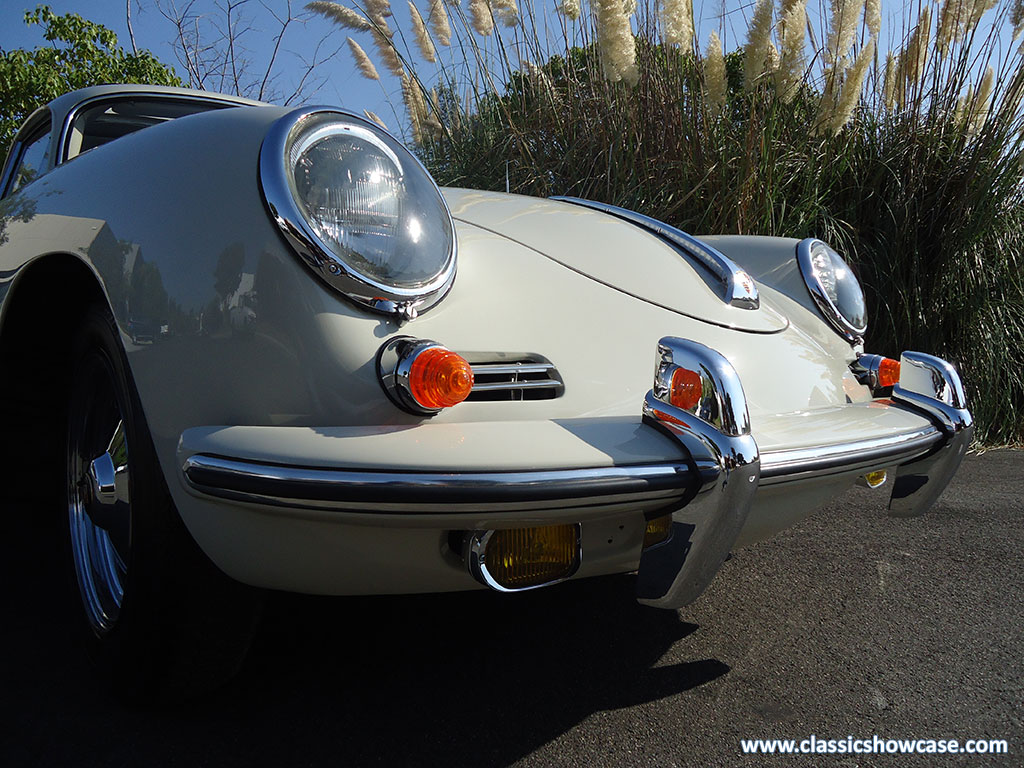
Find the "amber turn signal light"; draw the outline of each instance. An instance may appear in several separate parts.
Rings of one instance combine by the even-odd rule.
[[[408,383],[410,393],[420,406],[430,409],[439,409],[454,406],[467,398],[473,389],[474,377],[470,364],[458,354],[443,347],[428,347],[417,355],[410,365]]]
[[[670,393],[670,403],[675,406],[684,410],[690,411],[699,404],[702,396],[702,385],[700,375],[694,371],[680,367],[675,370],[672,375]]]
[[[878,383],[879,387],[889,387],[898,383],[900,378],[900,362],[897,360],[883,357],[879,364],[877,375]]]

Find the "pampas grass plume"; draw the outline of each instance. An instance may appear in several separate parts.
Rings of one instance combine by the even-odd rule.
[[[413,30],[413,35],[421,54],[425,60],[431,63],[436,62],[436,50],[422,17],[412,0],[408,0],[408,4],[411,22]]]
[[[369,110],[363,110],[365,116],[383,129],[388,130],[387,126],[384,122],[378,115],[373,112]]]
[[[860,52],[852,66],[847,70],[844,83],[839,98],[837,107],[833,116],[831,127],[833,134],[837,134],[850,120],[859,102],[862,91],[864,78],[874,56],[875,44],[874,39],[870,39]]]
[[[721,42],[717,32],[711,31],[705,61],[704,77],[708,102],[721,110],[725,108],[727,93],[727,72]]]
[[[851,48],[855,37],[861,10],[864,4],[864,0],[831,0],[831,16],[824,60],[826,67],[835,68],[838,63],[845,59]]]
[[[360,13],[339,3],[318,0],[307,4],[305,9],[318,13],[331,20],[343,28],[351,29],[357,31],[364,31],[371,28],[370,22]]]
[[[377,71],[369,57],[358,43],[349,36],[347,42],[359,71],[366,79],[377,80],[381,79]]]
[[[776,75],[776,86],[783,103],[791,103],[795,97],[803,80],[806,67],[804,52],[806,35],[806,0],[797,0],[789,4],[781,21],[781,40],[782,46],[780,66]]]
[[[896,60],[894,54],[890,51],[887,56],[885,69],[883,91],[883,98],[887,109],[892,110],[895,105],[895,89],[897,70]]]
[[[635,42],[628,17],[623,7],[622,0],[590,0],[594,11],[598,37],[598,46],[603,70],[606,78],[611,82],[624,82],[628,85],[635,85],[639,79],[639,71],[636,64]]]
[[[482,36],[490,36],[493,32],[493,20],[487,0],[469,0],[469,10],[472,26],[476,33]]]
[[[662,8],[662,21],[665,42],[679,47],[685,50],[689,49],[692,44],[694,33],[692,0],[664,0]]]
[[[514,27],[519,23],[520,17],[519,10],[515,0],[492,0],[495,14],[502,23],[507,27]]]
[[[450,46],[451,42],[451,30],[447,12],[444,7],[442,0],[431,0],[431,8],[429,16],[429,20],[434,33],[434,39],[443,46]]]
[[[581,10],[580,4],[580,0],[563,0],[557,8],[558,11],[570,19],[575,21],[579,18]]]
[[[745,48],[745,62],[744,85],[745,90],[750,91],[756,86],[758,78],[763,74],[771,32],[773,4],[771,0],[758,0],[749,28],[747,44]]]
[[[864,13],[865,23],[871,35],[877,39],[881,28],[881,0],[866,0]]]

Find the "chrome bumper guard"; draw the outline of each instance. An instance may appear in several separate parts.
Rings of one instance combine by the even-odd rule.
[[[955,368],[949,363],[937,357],[917,352],[905,352],[901,355],[900,382],[893,387],[892,400],[922,412],[931,418],[943,432],[945,438],[935,450],[921,459],[899,467],[893,485],[889,507],[890,516],[911,517],[923,514],[934,504],[957,470],[971,442],[974,431],[973,417],[967,409],[967,401],[961,380]]]
[[[646,550],[641,557],[637,583],[638,602],[660,608],[679,608],[695,600],[707,587],[730,552],[746,520],[762,469],[757,446],[750,432],[750,422],[745,396],[736,371],[723,355],[696,342],[670,337],[660,340],[656,388],[646,395],[643,420],[677,439],[690,456],[698,482],[695,494],[688,504],[673,513],[672,536],[665,544]],[[678,367],[699,373],[703,390],[695,414],[665,402],[673,373]]]

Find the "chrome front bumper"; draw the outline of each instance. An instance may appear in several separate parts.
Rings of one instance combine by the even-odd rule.
[[[181,440],[183,479],[191,494],[258,505],[294,519],[390,527],[472,530],[567,522],[598,521],[620,513],[653,518],[673,514],[673,535],[666,543],[644,550],[638,566],[637,595],[642,604],[675,609],[695,600],[706,588],[737,541],[758,487],[837,475],[849,475],[883,468],[896,470],[890,507],[893,516],[921,515],[934,503],[956,470],[971,440],[973,425],[955,369],[935,357],[909,352],[902,355],[902,377],[888,404],[921,413],[932,422],[898,434],[824,446],[761,452],[751,432],[745,396],[735,369],[722,355],[696,342],[667,337],[660,342],[659,372],[678,365],[700,373],[710,394],[695,414],[666,404],[664,386],[647,393],[642,419],[682,447],[679,461],[643,463],[589,468],[504,471],[419,471],[411,469],[340,468],[289,464],[187,449],[190,439]]]
[[[689,491],[691,477],[688,462],[564,470],[543,470],[495,472],[431,472],[327,469],[276,465],[198,454],[185,459],[183,469],[186,480],[193,489],[211,496],[292,509],[371,511],[381,514],[417,514],[442,513],[455,515],[496,511],[533,514],[574,509],[586,509],[585,518],[600,515],[605,508],[625,503],[658,509],[683,502]]]

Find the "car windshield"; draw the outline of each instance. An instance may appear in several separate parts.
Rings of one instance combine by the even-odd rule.
[[[74,119],[68,139],[66,159],[70,159],[84,152],[144,128],[188,115],[231,106],[227,104],[191,99],[147,98],[121,98],[102,102],[82,110]]]

